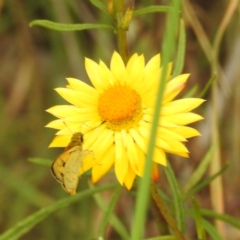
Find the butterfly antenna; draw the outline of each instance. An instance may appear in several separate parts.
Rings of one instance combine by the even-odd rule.
[[[63,122],[64,124],[69,131],[72,135],[74,134],[68,126],[64,120]]]
[[[83,134],[85,134],[91,131],[104,124],[106,121],[101,122],[99,125],[98,125],[92,128],[86,132]],[[86,123],[85,125],[87,126]]]

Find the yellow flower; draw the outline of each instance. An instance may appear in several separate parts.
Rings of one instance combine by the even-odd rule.
[[[47,111],[60,119],[50,122],[47,126],[59,130],[49,147],[63,147],[68,145],[73,134],[81,131],[84,135],[83,149],[88,149],[93,151],[93,156],[84,158],[83,161],[83,166],[79,171],[80,175],[84,172],[92,168],[92,181],[95,183],[114,167],[116,176],[120,183],[130,189],[136,176],[142,176],[144,168],[145,159],[153,116],[156,95],[160,77],[161,79],[160,55],[156,55],[145,65],[144,55],[134,54],[125,65],[120,55],[114,51],[111,61],[110,70],[101,60],[98,64],[89,59],[85,59],[85,66],[89,77],[94,87],[92,87],[76,79],[70,78],[67,79],[68,83],[67,88],[57,88],[56,91],[72,105],[65,105],[55,106],[47,110]],[[179,100],[173,100],[179,93],[183,89],[188,78],[189,74],[183,74],[173,78],[171,76],[171,65],[169,63],[167,77],[168,80],[165,88],[161,111],[160,122],[158,128],[153,161],[153,178],[158,178],[157,164],[167,165],[165,153],[170,153],[185,157],[188,157],[188,151],[184,143],[188,138],[200,135],[198,131],[185,125],[195,122],[202,119],[202,117],[190,111],[202,104],[204,100],[195,98],[187,98]]]

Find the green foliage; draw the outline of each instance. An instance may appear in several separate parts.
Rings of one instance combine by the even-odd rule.
[[[91,3],[96,7],[103,12],[108,14],[106,7],[101,1],[97,0],[90,0]]]
[[[173,195],[174,207],[175,218],[177,222],[179,230],[184,233],[185,231],[185,216],[183,202],[177,180],[171,167],[170,163],[167,164],[169,165],[165,168],[164,169],[166,175]]]
[[[79,31],[93,29],[107,29],[114,30],[114,27],[110,26],[112,25],[96,24],[66,24],[58,23],[47,20],[35,20],[30,23],[30,27],[35,26],[39,26],[47,28],[52,30],[61,31]]]
[[[34,227],[35,225],[41,221],[42,221],[54,212],[61,209],[66,207],[74,203],[79,201],[84,198],[92,196],[93,194],[98,192],[101,191],[113,188],[116,186],[116,183],[112,184],[111,184],[104,186],[105,185],[92,189],[83,191],[83,192],[71,197],[69,196],[61,200],[57,201],[48,207],[46,207],[38,211],[32,215],[16,224],[16,225],[9,229],[1,235],[0,236],[0,240],[13,240],[17,239]]]
[[[194,218],[196,226],[197,233],[198,239],[206,240],[206,235],[205,230],[203,224],[203,220],[201,215],[200,208],[196,200],[194,199],[192,199],[192,201],[194,212]]]
[[[177,1],[173,1],[173,10],[169,18],[169,22],[167,24],[168,28],[167,28],[165,37],[163,41],[163,49],[162,53],[163,57],[163,71],[161,77],[158,89],[158,94],[157,96],[155,110],[153,118],[152,129],[150,137],[149,143],[144,172],[144,176],[140,182],[140,184],[137,195],[135,215],[132,230],[131,240],[136,240],[140,239],[142,234],[139,230],[143,228],[146,214],[149,197],[146,193],[149,192],[150,184],[150,178],[152,167],[152,160],[154,152],[155,142],[157,134],[157,126],[158,126],[161,107],[162,97],[163,99],[164,88],[166,83],[167,65],[170,61],[170,59],[174,49],[172,48],[176,29],[179,18],[180,1],[176,0]]]
[[[51,167],[52,163],[52,160],[43,158],[29,158],[28,161],[35,164],[46,167]]]
[[[171,7],[166,6],[152,5],[154,6],[150,6],[139,9],[134,11],[133,15],[134,17],[136,16],[143,15],[151,13],[164,12],[169,12],[171,9]]]
[[[174,77],[181,74],[183,69],[185,57],[186,43],[186,37],[185,28],[183,20],[180,21],[179,30],[179,38],[178,43],[177,56],[175,61],[174,62],[175,67],[173,71],[173,77]]]
[[[225,163],[209,174],[209,168],[216,159],[215,154],[219,147],[217,143],[211,143],[205,154],[190,155],[192,159],[187,164],[193,164],[195,169],[187,178],[187,182],[183,185],[178,170],[183,170],[173,161],[163,168],[165,175],[160,175],[160,184],[156,183],[156,209],[152,217],[150,202],[150,187],[153,155],[160,113],[167,68],[165,67],[168,62],[173,61],[173,77],[177,76],[193,61],[188,51],[189,31],[191,25],[198,40],[194,57],[199,64],[196,68],[208,72],[205,60],[209,61],[211,76],[205,80],[194,82],[183,97],[197,96],[207,98],[222,72],[218,62],[221,34],[227,22],[228,13],[223,25],[220,26],[216,35],[213,48],[192,15],[191,21],[185,21],[191,12],[188,6],[188,1],[173,0],[169,6],[163,5],[144,6],[150,1],[135,2],[135,9],[123,12],[122,24],[113,24],[114,17],[108,11],[107,5],[110,1],[91,0],[78,3],[71,1],[56,1],[40,3],[34,1],[25,3],[18,1],[6,1],[6,11],[2,12],[2,28],[3,37],[0,41],[4,56],[5,44],[11,49],[2,62],[2,73],[9,69],[17,76],[15,82],[13,75],[6,74],[7,78],[1,77],[1,89],[0,105],[3,110],[0,116],[2,126],[0,138],[2,146],[1,153],[0,174],[3,181],[1,196],[2,226],[3,230],[0,236],[0,240],[32,239],[36,232],[42,234],[41,239],[74,239],[77,234],[79,239],[107,238],[108,228],[120,239],[168,240],[188,239],[190,234],[195,234],[199,240],[213,239],[220,240],[224,238],[213,222],[219,220],[240,231],[240,221],[234,217],[201,207],[201,197],[211,184],[232,166]],[[140,51],[150,55],[161,50],[163,73],[160,81],[157,101],[144,174],[136,188],[127,193],[116,183],[97,186],[86,184],[86,174],[81,177],[80,189],[90,188],[74,196],[62,197],[64,193],[51,177],[49,169],[55,156],[49,156],[50,152],[46,147],[51,138],[42,129],[44,124],[49,120],[42,112],[57,100],[53,98],[52,89],[66,76],[84,76],[82,58],[92,56],[96,59],[109,59],[109,53],[116,49],[115,35],[119,29],[127,30],[132,21],[134,23],[129,42],[132,51]],[[161,224],[161,222],[169,228],[163,233],[159,231],[155,237],[144,237],[151,235],[146,226]],[[196,226],[189,234],[187,227],[189,216]],[[14,66],[18,53],[20,57],[19,66]],[[167,18],[166,24],[161,19],[162,15]],[[20,45],[20,51],[14,52],[16,46]],[[30,22],[29,16],[39,19]],[[221,140],[224,145],[225,137],[221,134]],[[61,22],[78,22],[73,24],[59,23]],[[67,32],[57,35],[54,31]],[[199,164],[193,161],[201,157]],[[199,54],[200,46],[205,50]],[[227,134],[231,124],[227,124]],[[228,142],[224,153],[231,143]],[[135,1],[129,1],[131,6]],[[34,54],[37,48],[39,54]],[[100,214],[100,220],[95,221]],[[30,158],[28,156],[42,156]],[[188,57],[188,65],[185,66]]]
[[[99,236],[103,236],[106,230],[107,229],[105,229],[108,223],[109,222],[120,236],[121,236],[121,239],[129,239],[130,237],[128,232],[119,218],[115,215],[113,211],[114,209],[114,205],[118,199],[121,193],[120,188],[117,188],[114,195],[110,201],[111,208],[108,208],[99,194],[95,194],[94,197],[95,200],[97,204],[104,213],[105,211],[105,221],[102,221],[102,227],[99,228],[99,232],[100,232]]]

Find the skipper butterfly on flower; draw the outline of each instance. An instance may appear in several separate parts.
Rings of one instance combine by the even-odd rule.
[[[59,157],[55,159],[51,167],[51,170],[53,175],[56,179],[57,181],[61,183],[62,186],[66,192],[70,193],[70,195],[75,195],[78,184],[79,178],[79,169],[83,166],[82,161],[84,157],[85,157],[92,152],[89,150],[84,150],[82,149],[83,141],[83,134],[80,132],[76,132],[78,133],[74,133],[72,137],[70,142],[63,152]]]

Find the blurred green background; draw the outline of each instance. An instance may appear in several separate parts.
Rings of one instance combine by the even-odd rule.
[[[31,163],[27,159],[34,157],[54,159],[63,149],[48,149],[48,144],[52,141],[55,131],[43,127],[54,118],[44,110],[55,105],[66,103],[56,93],[53,89],[57,87],[64,87],[66,84],[65,77],[72,77],[77,78],[89,83],[84,66],[84,58],[88,57],[96,61],[100,59],[108,64],[112,53],[116,48],[116,40],[114,34],[109,30],[94,30],[62,33],[39,27],[29,27],[30,22],[37,19],[44,19],[64,23],[100,23],[111,24],[112,20],[109,16],[101,12],[88,1],[76,0],[43,0],[39,1],[25,0],[0,0],[0,116],[1,127],[0,134],[0,177],[3,183],[0,189],[0,232],[4,231],[42,207],[46,206],[61,198],[66,197],[65,193],[51,175],[49,168]],[[222,164],[229,162],[230,166],[223,177],[225,213],[240,218],[240,192],[239,188],[240,150],[240,81],[239,57],[240,53],[240,30],[239,5],[228,22],[221,45],[218,59],[221,71],[218,83],[219,122]],[[52,215],[35,227],[27,234],[20,239],[92,239],[101,215],[93,201],[88,199],[80,204],[75,204]],[[164,30],[166,13],[155,13],[133,18],[128,34],[130,54],[137,53],[144,54],[147,60],[159,52]],[[197,28],[187,18],[183,11],[183,17],[186,28],[187,40],[184,72],[192,73],[184,93],[197,85],[196,98],[208,81],[211,75],[211,64],[201,46],[201,32],[200,37],[196,35]],[[180,185],[184,185],[191,174],[201,160],[210,144],[211,112],[211,95],[209,91],[204,98],[208,100],[197,112],[206,118],[202,123],[193,125],[202,132],[202,137],[190,140],[188,145],[191,154],[189,160],[171,157],[172,164],[179,180]],[[225,0],[193,0],[183,2],[183,9],[188,2],[204,28],[208,40],[212,43],[216,36],[219,25],[226,13],[227,7],[231,1]],[[124,192],[122,199],[118,205],[117,212],[121,214],[121,218],[129,229],[133,208],[133,201],[131,194]],[[210,208],[210,200],[209,189],[200,192],[197,197],[203,207]],[[136,2],[136,9],[154,4],[168,4],[170,1],[158,0],[142,0]],[[146,237],[154,236],[155,228],[151,213],[149,215]],[[240,233],[227,226],[226,230],[232,240],[240,239]],[[79,189],[87,188],[88,175],[81,178]],[[108,239],[119,239],[109,227]],[[190,222],[188,233],[190,238],[195,236]],[[164,176],[160,181],[164,185]],[[101,1],[106,4],[107,0]]]

